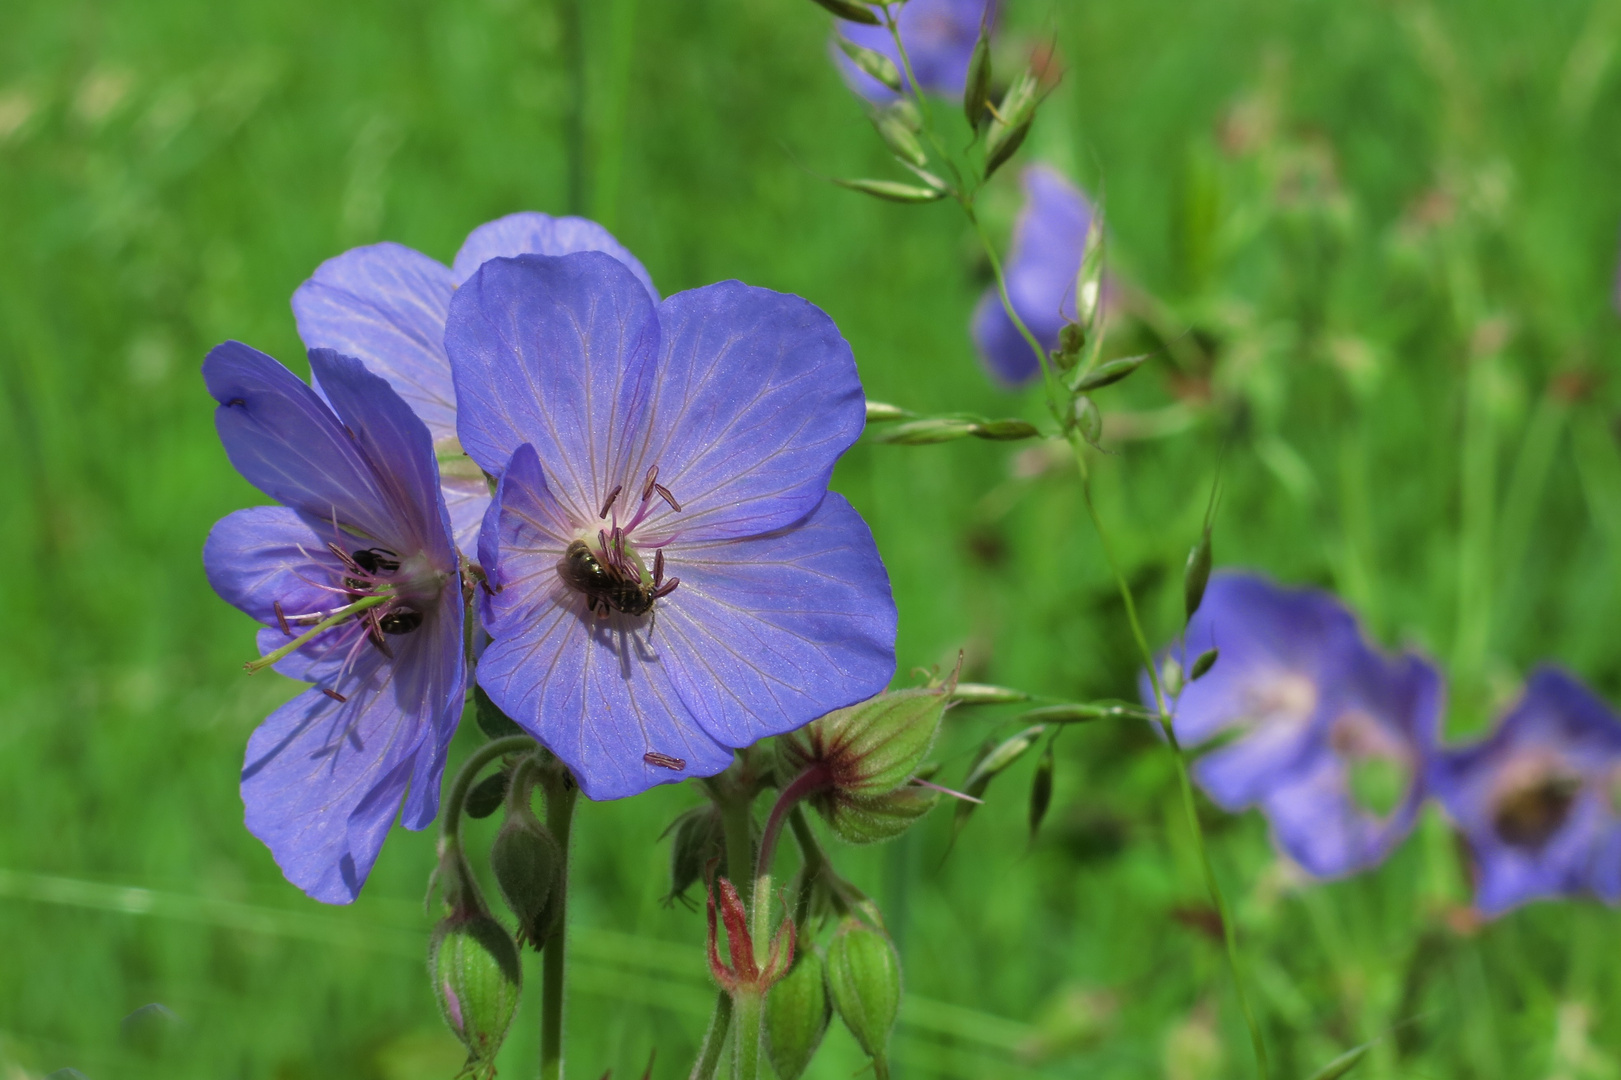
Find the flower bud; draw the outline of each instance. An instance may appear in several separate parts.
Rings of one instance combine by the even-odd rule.
[[[875,128],[891,152],[903,162],[921,168],[927,164],[928,159],[921,142],[905,116],[889,108],[873,110],[872,121]]]
[[[937,687],[886,692],[864,702],[828,714],[780,739],[778,749],[785,776],[792,777],[817,766],[827,770],[832,788],[845,797],[861,799],[887,794],[906,783],[918,768],[933,743],[954,682]]]
[[[480,819],[488,817],[500,807],[506,796],[509,778],[509,773],[504,769],[497,771],[476,784],[469,792],[464,803],[464,811],[469,818]]]
[[[866,422],[871,423],[903,419],[914,414],[906,410],[891,404],[869,400],[866,403]]]
[[[1195,660],[1189,672],[1189,681],[1195,681],[1207,673],[1215,664],[1219,656],[1219,650],[1213,647],[1200,654]]]
[[[924,445],[960,439],[974,434],[976,425],[974,420],[962,417],[928,417],[901,423],[877,436],[877,441],[890,444],[909,445]]]
[[[880,25],[880,19],[867,5],[853,0],[812,0],[835,16],[848,21],[870,25]]]
[[[800,953],[786,976],[772,987],[766,999],[764,1020],[769,1058],[780,1080],[797,1080],[809,1064],[825,1034],[831,1020],[831,1008],[825,984],[823,961],[814,951],[807,949]]]
[[[443,920],[436,928],[430,944],[428,966],[439,1008],[447,1024],[469,1050],[465,1071],[483,1077],[494,1076],[494,1060],[513,1019],[521,986],[521,967],[516,946],[504,928],[489,916],[477,915]]]
[[[964,782],[963,791],[976,801],[960,800],[956,803],[953,822],[954,834],[960,831],[979,804],[978,800],[987,789],[991,781],[1018,761],[1046,733],[1044,725],[1036,724],[997,744],[982,748],[981,753],[971,768]]]
[[[965,115],[971,128],[977,131],[986,117],[990,86],[992,79],[992,62],[990,52],[988,20],[983,20],[978,38],[971,56],[964,88],[963,106]]]
[[[969,683],[959,683],[951,694],[953,702],[966,705],[977,704],[993,704],[1016,703],[1029,700],[1031,695],[1024,691],[987,684]]]
[[[888,1040],[898,1012],[901,990],[899,957],[888,935],[854,918],[848,918],[841,924],[828,949],[826,983],[833,1004],[846,1026],[868,1056],[879,1062],[886,1060]]]
[[[1038,763],[1031,785],[1028,817],[1030,838],[1033,842],[1051,804],[1055,763],[1053,744],[1050,739]]]
[[[1039,84],[1032,72],[1026,69],[1011,85],[996,110],[996,118],[992,121],[987,136],[984,176],[988,179],[1018,150],[1027,136],[1037,109]]]
[[[903,203],[926,203],[940,200],[947,194],[947,190],[876,179],[844,179],[834,178],[834,183],[852,190],[859,191],[887,201]]]
[[[1027,421],[1016,419],[1003,419],[978,422],[973,425],[972,434],[978,438],[995,441],[1015,441],[1033,437],[1039,435],[1039,428]]]
[[[687,890],[702,880],[710,863],[717,863],[720,876],[727,876],[729,870],[726,861],[723,820],[718,807],[713,802],[703,804],[681,814],[666,832],[672,836],[670,869],[672,885],[666,901],[684,897]]]
[[[1180,692],[1183,685],[1183,670],[1181,664],[1175,657],[1167,656],[1160,667],[1160,682],[1162,691],[1168,698],[1175,698]]]
[[[1133,373],[1150,358],[1150,353],[1114,360],[1098,365],[1079,377],[1072,385],[1072,389],[1085,393],[1119,382]]]
[[[1189,621],[1199,608],[1210,576],[1212,564],[1211,531],[1208,519],[1199,541],[1190,552],[1184,574],[1184,593],[1186,617]]]
[[[938,798],[937,792],[919,786],[905,786],[883,795],[867,799],[845,799],[836,801],[827,817],[828,823],[842,840],[855,844],[873,843],[890,839],[901,834],[934,806]]]
[[[888,56],[855,43],[842,35],[835,35],[835,40],[840,48],[855,64],[859,69],[893,91],[899,93],[902,89],[901,76],[895,64]]]
[[[1097,449],[1102,432],[1102,416],[1095,403],[1090,397],[1083,395],[1077,397],[1073,404],[1073,424],[1088,444]]]
[[[549,831],[525,808],[510,808],[491,848],[491,865],[503,899],[519,921],[518,938],[540,949],[553,928],[557,916],[563,858],[559,847]]]

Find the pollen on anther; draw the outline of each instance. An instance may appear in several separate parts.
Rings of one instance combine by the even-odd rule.
[[[599,511],[599,518],[606,519],[615,501],[623,489],[623,484],[616,486],[610,493]]]
[[[661,484],[654,483],[653,488],[671,507],[675,511],[679,512],[683,509],[680,504],[668,489]]]
[[[273,609],[276,616],[279,628],[283,635],[290,637],[293,636],[281,605],[278,601],[273,601]]]

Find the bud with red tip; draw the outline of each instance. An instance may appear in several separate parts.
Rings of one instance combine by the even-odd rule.
[[[735,997],[741,993],[762,995],[786,975],[794,959],[796,927],[791,919],[784,920],[773,939],[767,961],[763,968],[757,964],[754,944],[748,926],[748,914],[736,889],[727,878],[719,878],[709,893],[707,908],[708,922],[707,947],[711,973],[722,990]],[[716,892],[720,895],[720,918],[725,923],[730,967],[721,961],[718,946]]]

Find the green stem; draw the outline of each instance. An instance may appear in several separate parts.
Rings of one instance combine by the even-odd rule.
[[[760,1034],[763,1028],[764,1008],[764,996],[755,990],[739,988],[734,1000],[734,1012],[736,1027],[732,1076],[731,1080],[757,1080],[760,1070]]]
[[[728,878],[739,891],[740,896],[746,907],[751,899],[754,859],[753,828],[751,800],[741,797],[724,776],[707,784],[720,810],[726,847]]]
[[[562,853],[560,877],[557,886],[561,896],[555,923],[542,949],[542,994],[540,1080],[561,1080],[563,1073],[563,1026],[568,879],[571,827],[578,789],[569,775],[560,770],[546,779],[547,825]]]
[[[968,219],[975,229],[992,268],[1000,299],[1004,309],[1020,334],[1036,355],[1051,409],[1063,429],[1069,431],[1071,418],[1065,415],[1062,403],[1065,399],[1056,373],[1051,366],[1045,349],[1016,310],[1008,292],[1003,265],[990,238],[971,203],[964,203],[964,209]]]
[[[1150,677],[1159,722],[1174,759],[1185,813],[1210,896],[1222,926],[1227,960],[1233,979],[1236,997],[1248,1027],[1261,1080],[1267,1080],[1269,1069],[1266,1048],[1259,1024],[1249,1002],[1235,929],[1209,857],[1184,752],[1177,738],[1154,660],[1141,627],[1131,589],[1115,557],[1104,525],[1093,500],[1084,444],[1077,434],[1072,433],[1069,440],[1081,476],[1083,499],[1121,597],[1133,637]]]
[[[536,741],[526,735],[516,735],[490,741],[476,749],[461,766],[454,778],[444,805],[444,812],[441,821],[441,836],[444,841],[458,841],[461,818],[467,794],[478,773],[493,760],[510,754],[534,750],[537,746]]]
[[[908,53],[900,36],[897,23],[891,13],[889,3],[884,3],[882,9],[886,24],[897,50],[907,82],[907,88],[924,121],[924,132],[937,155],[950,172],[953,183],[953,193],[966,208],[971,208],[973,195],[967,192],[963,177],[935,131],[930,103],[920,90],[911,65]]]
[[[256,673],[286,657],[319,634],[349,619],[363,611],[394,599],[394,593],[390,590],[364,597],[340,608],[289,642],[262,657],[244,664],[245,669],[250,673]]]
[[[580,215],[586,214],[585,145],[585,105],[586,91],[583,20],[583,0],[560,0],[563,47],[567,57],[569,90],[565,134],[567,169],[567,204],[569,214]]]
[[[732,998],[724,991],[719,991],[716,1004],[697,1059],[689,1075],[689,1080],[712,1080],[716,1073],[726,1045],[733,1009]]]

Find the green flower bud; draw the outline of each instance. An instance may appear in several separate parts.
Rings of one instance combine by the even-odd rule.
[[[553,928],[557,915],[563,857],[555,839],[533,814],[522,808],[510,808],[491,848],[490,859],[498,887],[507,906],[519,920],[518,938],[540,949]]]
[[[886,1061],[888,1041],[898,1012],[901,990],[900,960],[888,935],[854,918],[849,918],[842,923],[828,948],[826,982],[834,1007],[863,1050],[880,1065],[880,1074],[888,1071],[881,1066]]]
[[[1151,358],[1150,353],[1108,361],[1091,369],[1077,379],[1072,385],[1072,389],[1084,393],[1096,390],[1120,381],[1132,374],[1141,365]]]
[[[875,179],[842,179],[835,178],[834,182],[838,185],[888,201],[903,203],[926,203],[940,200],[946,196],[946,190]]]
[[[900,73],[894,62],[884,54],[857,44],[842,35],[835,35],[835,41],[843,52],[855,63],[858,68],[893,91],[900,93],[903,86]]]
[[[979,704],[999,704],[1024,702],[1030,699],[1030,694],[1020,690],[987,684],[969,683],[959,683],[951,695],[953,702],[966,705]]]
[[[703,880],[708,864],[718,862],[719,876],[728,876],[722,815],[715,803],[707,802],[683,813],[666,831],[671,837],[671,888],[666,898],[667,902],[679,898],[684,900],[688,889]]]
[[[480,819],[488,817],[500,807],[506,796],[509,777],[509,773],[504,768],[488,776],[473,787],[469,792],[464,804],[464,811],[469,818]]]
[[[815,952],[807,948],[798,954],[790,971],[770,989],[766,1000],[764,1017],[768,1056],[780,1080],[796,1080],[803,1073],[822,1041],[831,1020],[831,1006],[825,985],[823,962]]]
[[[906,783],[918,769],[933,743],[954,683],[936,687],[887,692],[856,705],[835,711],[781,738],[778,746],[784,776],[793,777],[813,767],[826,768],[832,788],[842,796],[861,799],[887,794]]]
[[[469,1050],[465,1071],[483,1079],[494,1075],[494,1060],[514,1017],[521,986],[521,969],[517,947],[502,925],[486,915],[446,919],[435,928],[429,950],[428,967],[438,1005],[447,1024]]]
[[[988,179],[1019,149],[1029,132],[1039,101],[1039,84],[1034,74],[1027,69],[1011,85],[997,109],[987,134],[984,176]]]
[[[850,21],[870,25],[881,25],[881,20],[870,8],[856,0],[812,0],[835,16]]]
[[[986,116],[992,72],[988,26],[983,24],[971,57],[965,82],[963,103],[965,116],[971,128],[978,130]]]
[[[1049,740],[1032,779],[1028,816],[1030,840],[1033,842],[1051,804],[1055,763],[1053,743]]]
[[[1200,654],[1195,660],[1189,672],[1189,682],[1194,681],[1200,678],[1213,667],[1219,656],[1219,649],[1211,648]]]
[[[905,115],[889,108],[873,110],[872,123],[890,151],[904,163],[920,168],[927,164],[928,159],[921,142]]]
[[[1186,618],[1190,620],[1199,608],[1211,573],[1212,561],[1211,528],[1207,520],[1199,541],[1190,552],[1184,574],[1184,594]]]
[[[847,799],[835,801],[827,817],[828,823],[841,839],[849,843],[860,844],[879,842],[900,835],[933,807],[938,799],[938,792],[918,786],[905,786],[884,795],[866,799]]]

